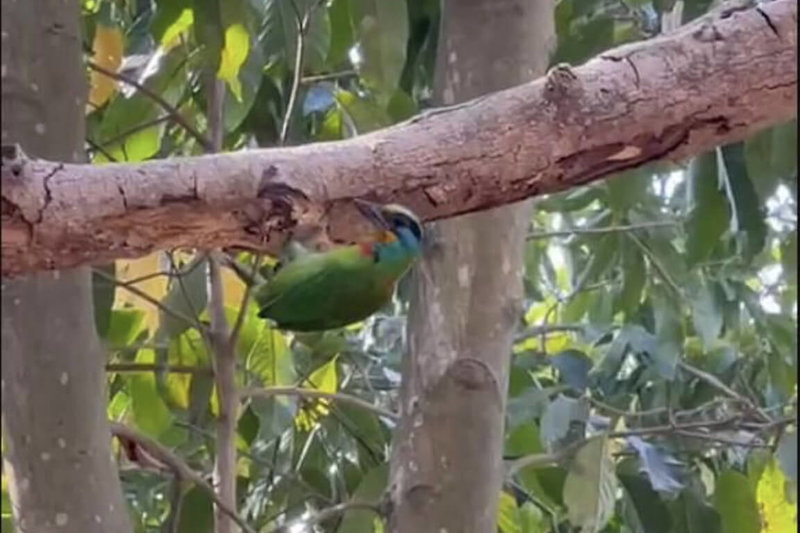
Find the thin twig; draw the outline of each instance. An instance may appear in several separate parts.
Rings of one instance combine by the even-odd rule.
[[[325,509],[310,517],[298,519],[290,523],[275,527],[266,531],[273,533],[277,533],[291,530],[298,526],[305,526],[305,530],[311,530],[312,526],[351,510],[355,510],[359,509],[373,511],[376,515],[381,516],[380,506],[378,503],[354,500],[352,501],[344,502]]]
[[[729,439],[716,434],[708,434],[696,431],[682,430],[677,430],[675,434],[690,438],[735,446],[754,448],[765,448],[769,447],[767,444],[754,442],[743,442],[733,439]]]
[[[677,364],[679,368],[705,382],[727,396],[741,402],[758,415],[764,422],[773,422],[772,418],[761,409],[744,396],[738,393],[726,385],[716,377],[689,364],[680,359]]]
[[[654,221],[637,224],[610,226],[594,228],[590,228],[576,227],[565,230],[561,230],[538,232],[532,232],[525,238],[528,240],[534,240],[554,238],[569,237],[574,235],[591,234],[606,234],[610,233],[635,231],[643,229],[648,229],[668,227],[674,227],[680,223],[676,221]]]
[[[684,431],[703,428],[722,427],[735,423],[737,418],[733,417],[714,421],[690,422],[683,424],[674,424],[645,427],[607,433],[607,438],[624,438],[632,436],[654,435]],[[532,467],[541,467],[561,462],[584,444],[589,439],[580,439],[552,453],[534,454],[521,457],[509,463],[506,474],[510,477],[523,468]]]
[[[180,125],[207,150],[213,150],[211,142],[196,129],[180,114],[178,110],[157,93],[152,90],[143,84],[131,79],[124,75],[101,66],[90,61],[86,63],[89,68],[106,76],[136,88],[140,92],[152,100],[162,108],[174,121]]]
[[[121,373],[136,373],[159,372],[200,375],[213,375],[213,368],[205,366],[185,365],[167,365],[148,363],[110,363],[105,366],[106,372]]]
[[[534,326],[526,329],[518,334],[514,339],[514,343],[518,343],[529,339],[541,336],[543,333],[566,332],[581,332],[586,329],[584,325],[574,324],[544,324],[542,325]]]
[[[113,157],[110,153],[101,146],[89,138],[85,138],[85,142],[89,145],[91,149],[102,154],[105,157],[111,162],[117,162],[117,159]]]
[[[162,303],[136,287],[122,282],[100,270],[95,270],[94,273],[107,281],[128,291],[151,304],[160,310],[176,319],[184,321],[191,326],[200,328],[201,334],[205,328],[202,323],[192,319],[181,312],[172,309]]]
[[[678,296],[683,296],[683,292],[680,288],[667,272],[665,268],[661,265],[660,261],[646,245],[633,233],[628,233],[627,236],[633,241],[635,245],[641,249],[644,254],[650,261],[659,276]]]
[[[191,482],[208,492],[212,500],[220,511],[229,517],[247,533],[256,533],[255,529],[249,526],[245,520],[236,513],[236,511],[222,501],[211,486],[201,475],[196,472],[180,457],[159,443],[131,428],[123,424],[110,422],[111,431],[113,435],[132,441],[143,447],[152,456],[173,469],[180,478]]]
[[[321,398],[339,402],[349,404],[385,417],[394,420],[400,419],[398,414],[379,407],[357,397],[342,393],[335,393],[306,388],[289,386],[277,386],[273,387],[259,388],[253,387],[244,389],[240,392],[242,397],[263,397],[268,398],[274,396],[294,396],[308,398]]]
[[[291,111],[294,107],[302,75],[303,61],[305,42],[305,35],[312,10],[310,10],[301,17],[303,18],[298,18],[298,30],[293,80],[286,108],[287,110],[284,116],[280,132],[280,138],[284,143],[288,136],[292,115]]]
[[[357,72],[354,70],[346,70],[342,71],[325,74],[306,76],[301,78],[301,84],[307,84],[325,81],[336,80],[351,77],[357,76]]]
[[[119,142],[134,134],[172,119],[171,115],[164,115],[139,124],[126,130],[111,138],[103,142],[103,146],[112,146],[118,142]],[[86,142],[91,142],[88,138]]]

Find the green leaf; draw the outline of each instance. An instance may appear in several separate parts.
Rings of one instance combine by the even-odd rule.
[[[634,533],[669,533],[671,528],[671,519],[668,510],[656,491],[652,489],[650,482],[640,476],[620,473],[618,477],[625,491],[625,501],[623,505],[627,510],[624,514],[630,517],[629,524],[639,525],[634,529]]]
[[[626,318],[632,316],[638,308],[640,303],[647,278],[646,265],[641,250],[629,240],[622,241],[622,264],[623,282],[620,297],[620,308],[625,314]]]
[[[691,300],[693,325],[695,330],[703,341],[704,348],[708,350],[721,333],[723,322],[723,314],[722,303],[719,296],[712,285],[701,279],[695,285],[690,292],[689,296]]]
[[[664,379],[671,380],[675,377],[676,367],[683,349],[683,329],[681,317],[680,306],[664,289],[654,287],[652,296],[654,304],[655,320],[655,331],[657,342],[656,353],[652,353],[657,371]]]
[[[690,211],[685,226],[685,231],[687,236],[686,247],[686,262],[691,266],[708,259],[728,227],[730,217],[728,203],[720,183],[716,151],[711,151],[692,159],[689,174],[691,196],[690,201]]]
[[[781,263],[783,268],[784,275],[786,276],[786,281],[789,286],[797,286],[797,232],[793,231],[782,244],[780,250]]]
[[[105,339],[110,346],[114,348],[118,348],[128,346],[136,340],[145,328],[145,320],[146,316],[143,310],[128,308],[126,309],[115,309],[111,311],[108,330]]]
[[[359,43],[362,61],[358,68],[365,84],[377,92],[380,102],[386,103],[398,87],[400,78],[405,64],[407,44],[409,33],[407,4],[405,0],[351,0],[351,15]]]
[[[173,415],[161,397],[156,386],[155,376],[151,373],[138,373],[127,377],[129,392],[132,403],[132,414],[138,428],[149,435],[156,438],[172,425]],[[155,352],[151,349],[140,349],[136,358],[136,363],[147,363],[151,364],[155,362]]]
[[[244,317],[237,342],[237,353],[244,361],[244,367],[247,372],[260,378],[261,382],[264,386],[292,385],[295,380],[295,374],[291,352],[288,346],[286,338],[280,331],[272,328],[269,322],[258,317],[258,307],[255,302],[251,302]],[[225,308],[229,323],[234,324],[240,310],[232,308]]]
[[[521,533],[542,533],[549,531],[550,523],[548,519],[540,509],[540,508],[530,502],[525,502],[519,508],[519,512],[521,529]]]
[[[585,390],[588,384],[588,374],[592,367],[592,360],[584,353],[580,351],[572,349],[568,349],[560,352],[550,358],[551,363],[559,372],[563,381],[573,388],[581,391]]]
[[[651,165],[627,171],[610,177],[603,182],[607,190],[607,200],[610,208],[619,215],[623,217],[627,216],[629,209],[641,206],[648,189],[652,183],[654,170]]]
[[[196,42],[202,46],[201,51],[205,59],[206,64],[212,72],[217,70],[220,66],[221,52],[224,42],[224,30],[221,7],[230,0],[193,0],[195,24],[194,25]]]
[[[351,131],[351,136],[359,135],[365,133],[388,126],[391,122],[391,120],[383,109],[380,108],[377,103],[368,99],[360,97],[352,92],[341,90],[336,92],[335,96],[341,110],[346,118],[345,123]]]
[[[352,496],[352,500],[359,501],[377,502],[380,498],[387,485],[388,477],[388,464],[383,464],[374,468],[365,474],[360,484]],[[341,523],[336,533],[364,533],[374,531],[373,526],[375,515],[373,511],[362,509],[351,509],[344,513]]]
[[[497,513],[497,525],[502,533],[522,533],[521,518],[518,506],[516,500],[513,495],[505,491],[500,491]]]
[[[762,202],[771,196],[781,179],[785,179],[795,173],[797,169],[797,124],[795,119],[787,123],[766,129],[753,136],[745,141],[745,159],[747,171]]]
[[[331,42],[331,30],[328,10],[315,8],[319,0],[296,0],[292,3],[286,0],[264,0],[264,15],[262,35],[262,45],[265,53],[270,61],[278,58],[282,59],[290,70],[294,69],[297,50],[298,23],[295,7],[299,13],[303,14],[313,9],[305,39],[303,56],[305,71],[317,72],[325,69],[325,62]]]
[[[130,134],[137,128],[163,114],[163,110],[149,97],[138,91],[127,97],[120,93],[114,98],[103,113],[102,121],[93,138],[96,143],[102,146],[115,160],[133,162],[148,159],[159,151],[161,144],[161,137],[165,128],[164,122]],[[166,54],[159,63],[158,71],[140,83],[161,96],[169,104],[175,107],[187,88],[187,80],[180,74],[185,65],[184,57],[176,49]],[[103,154],[97,154],[93,161],[98,163],[109,161]]]
[[[763,210],[760,204],[758,196],[748,175],[744,159],[744,149],[742,143],[736,143],[724,147],[718,150],[725,165],[720,166],[721,175],[727,189],[733,211],[732,229],[743,238],[742,252],[747,259],[751,259],[763,249],[766,242],[767,229]]]
[[[614,513],[617,485],[617,480],[612,459],[609,452],[606,434],[590,438],[575,455],[565,481],[563,499],[567,506],[567,516],[572,524],[581,528],[582,533],[596,533],[602,530],[610,520]]]
[[[788,501],[786,495],[786,480],[776,460],[772,458],[767,464],[763,472],[756,491],[757,505],[757,519],[760,511],[761,522],[764,529],[760,529],[760,533],[786,533],[797,529],[797,505]],[[743,529],[738,529],[734,531],[750,531]]]
[[[714,499],[714,505],[722,520],[722,528],[725,533],[759,533],[760,529],[759,511],[756,503],[755,494],[746,476],[733,470],[725,470],[717,476]]]
[[[705,503],[695,489],[685,489],[681,494],[670,506],[673,518],[673,529],[671,533],[722,533],[720,518],[716,511]]]
[[[171,279],[169,290],[162,301],[162,305],[188,318],[198,318],[205,309],[208,301],[207,278],[207,260],[200,260],[189,272]],[[178,336],[193,325],[187,321],[160,310],[159,315],[159,327],[160,333],[170,338]]]
[[[212,533],[214,530],[214,522],[213,503],[207,491],[197,486],[192,486],[182,497],[180,514],[178,521],[177,533]]]
[[[94,312],[94,318],[97,331],[100,338],[106,338],[110,324],[112,307],[115,299],[116,285],[94,272],[92,274],[92,289]],[[114,262],[104,265],[95,266],[93,270],[99,270],[111,277],[115,277],[115,264]]]
[[[541,435],[542,441],[548,449],[552,449],[560,441],[566,438],[574,422],[581,423],[585,422],[588,418],[588,407],[585,401],[568,397],[561,394],[548,405],[541,420]]]
[[[590,258],[588,263],[574,283],[574,287],[584,287],[603,278],[611,268],[613,268],[618,259],[619,241],[619,235],[613,234],[609,234],[604,236],[598,240],[594,241],[590,247]]]
[[[558,44],[552,60],[553,64],[564,62],[575,65],[583,63],[588,59],[613,46],[615,22],[611,16],[604,14],[582,20],[570,21],[568,34],[558,33]],[[575,4],[592,4],[583,0],[578,0]],[[558,7],[565,2],[559,2]]]
[[[537,497],[542,504],[552,510],[557,508],[560,503],[565,473],[561,468],[538,468],[533,466],[524,468],[517,473],[516,477],[522,487]],[[535,454],[545,453],[538,427],[533,423],[519,425],[508,435],[505,450],[506,455],[513,457],[518,457]],[[558,471],[561,475],[554,475],[554,471]]]
[[[350,8],[350,0],[332,0],[328,12],[330,23],[331,32],[330,37],[330,44],[326,61],[329,66],[336,67],[346,61],[350,50],[355,45],[355,33],[351,17]]]

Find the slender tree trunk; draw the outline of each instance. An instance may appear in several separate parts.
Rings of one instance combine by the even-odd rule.
[[[43,273],[2,283],[2,399],[5,472],[8,476],[16,526],[20,532],[130,532],[129,516],[112,456],[105,406],[103,356],[94,326],[90,270],[81,269]],[[84,116],[86,77],[82,62],[79,20],[80,1],[2,0],[2,142],[20,142],[32,156],[75,162],[83,162]]]
[[[393,505],[392,532],[496,532],[496,506],[502,482],[502,450],[507,379],[513,331],[521,313],[524,240],[530,219],[530,203],[525,203],[437,223],[428,227],[429,249],[416,271],[409,327],[410,354],[405,363],[402,394],[402,419],[395,435],[390,477]],[[545,72],[554,31],[552,0],[444,0],[437,64],[436,95],[440,104],[449,105],[533,79]]]

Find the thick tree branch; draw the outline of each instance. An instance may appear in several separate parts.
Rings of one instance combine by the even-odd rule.
[[[662,159],[680,160],[725,143],[743,139],[758,130],[796,117],[797,74],[796,57],[796,0],[776,0],[756,8],[737,11],[722,19],[717,12],[668,35],[612,50],[575,69],[576,79],[565,84],[550,76],[445,111],[429,112],[397,126],[346,141],[123,165],[71,165],[42,161],[2,162],[2,267],[4,276],[143,255],[161,248],[234,246],[275,252],[293,227],[326,218],[323,226],[334,241],[350,240],[365,231],[350,203],[355,196],[404,203],[428,220],[485,209],[584,184],[616,172]],[[275,190],[290,198],[307,198],[314,209],[286,209],[286,200],[275,202]]]

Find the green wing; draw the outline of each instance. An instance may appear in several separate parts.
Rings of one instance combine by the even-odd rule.
[[[310,331],[336,328],[355,322],[367,317],[383,305],[391,294],[377,284],[375,264],[371,257],[365,256],[357,246],[349,246],[324,253],[313,253],[299,257],[281,268],[272,280],[256,292],[256,300],[260,306],[259,317],[273,319],[281,328],[301,331]]]

